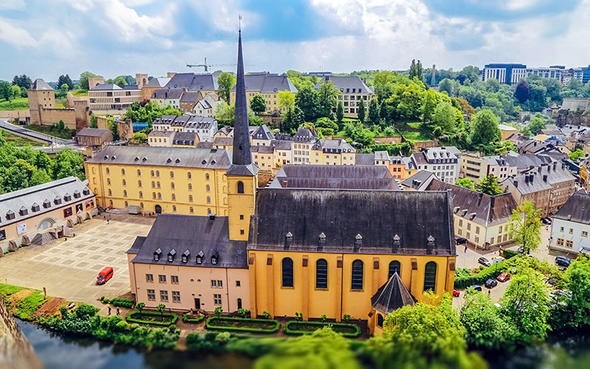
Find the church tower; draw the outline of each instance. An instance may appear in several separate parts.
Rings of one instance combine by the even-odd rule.
[[[237,74],[234,127],[233,136],[233,147],[232,164],[226,173],[228,188],[228,208],[229,236],[230,240],[236,240],[247,241],[249,234],[250,217],[254,214],[255,198],[258,168],[252,162],[250,146],[249,127],[247,111],[247,106],[241,36],[241,27],[239,28]]]

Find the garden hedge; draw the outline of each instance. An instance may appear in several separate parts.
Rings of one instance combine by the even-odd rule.
[[[456,278],[454,283],[454,287],[460,289],[464,289],[473,285],[480,285],[486,283],[484,282],[491,278],[494,279],[502,272],[508,268],[506,261],[503,261],[484,268],[476,274],[469,275]]]
[[[202,322],[205,318],[206,317],[202,314],[200,314],[197,316],[192,315],[185,313],[182,316],[182,321],[186,323],[198,324],[198,323]]]
[[[280,328],[280,324],[277,320],[263,319],[242,318],[228,317],[212,317],[206,321],[205,325],[206,329],[228,331],[243,332],[269,334],[276,333]],[[223,322],[233,322],[238,324],[241,323],[259,325],[273,325],[269,328],[260,327],[258,328],[252,327],[242,327],[223,324]]]
[[[133,300],[122,298],[115,298],[111,300],[110,299],[110,303],[115,306],[119,307],[128,308],[134,308],[132,307],[136,304],[135,303]]]
[[[288,335],[296,335],[311,334],[316,330],[325,327],[330,327],[333,331],[338,333],[345,337],[354,338],[360,336],[361,330],[359,326],[355,324],[351,323],[318,322],[316,321],[288,321],[285,325],[285,333]],[[353,330],[353,333],[347,332],[342,332],[340,328],[348,328]],[[302,326],[311,327],[315,329],[301,329]]]
[[[140,311],[135,311],[128,314],[125,318],[127,322],[145,324],[157,326],[166,326],[166,327],[177,323],[178,317],[176,314],[170,313],[163,313],[152,311],[146,311],[138,312]],[[166,317],[170,318],[170,321],[164,322],[153,321],[141,319],[141,316],[149,316]]]

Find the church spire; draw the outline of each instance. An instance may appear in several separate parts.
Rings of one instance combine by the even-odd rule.
[[[241,36],[241,25],[240,23],[238,42],[237,80],[236,87],[235,112],[234,129],[232,165],[251,165],[251,156],[249,136],[249,129],[246,94],[244,75],[244,71]]]

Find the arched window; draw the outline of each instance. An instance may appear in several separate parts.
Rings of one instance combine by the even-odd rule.
[[[424,291],[426,291],[430,290],[434,292],[435,292],[436,278],[437,266],[435,262],[428,262],[425,267],[424,278]]]
[[[326,260],[324,259],[319,259],[316,263],[316,289],[324,289],[328,288],[328,264]]]
[[[206,199],[207,204],[210,204],[211,202],[211,197],[209,196],[207,196]]]
[[[190,182],[188,185],[188,189],[189,191],[192,190],[192,185]]]
[[[140,176],[141,176],[141,170],[139,169],[137,169],[137,175]]]
[[[187,178],[190,179],[192,178],[192,176],[191,172],[187,172]]]
[[[293,262],[291,258],[286,257],[282,259],[282,287],[292,287],[294,286],[293,279]]]
[[[123,167],[121,170],[121,174],[124,175],[125,175],[125,170]]]
[[[142,187],[142,181],[140,180],[138,180],[138,187]]]
[[[363,288],[363,262],[360,260],[355,260],[352,264],[351,285],[351,289],[356,290],[362,290]]]
[[[110,189],[108,189],[108,196],[112,196],[112,190]]]
[[[397,274],[401,276],[401,266],[399,261],[394,260],[389,263],[388,278],[389,279],[396,271],[397,273]]]
[[[237,184],[237,193],[244,193],[244,185],[242,181],[238,181]]]
[[[122,181],[122,185],[125,186],[126,186],[126,181],[124,178]]]
[[[210,192],[210,186],[208,183],[206,186],[206,192]]]
[[[171,189],[174,190],[175,189],[175,185],[174,182],[171,182],[170,186],[171,184]]]
[[[377,314],[377,324],[379,327],[383,327],[384,319],[383,315],[381,314]]]
[[[123,197],[127,197],[127,191],[125,190],[123,190]]]
[[[141,191],[139,191],[139,198],[143,198],[143,192]]]

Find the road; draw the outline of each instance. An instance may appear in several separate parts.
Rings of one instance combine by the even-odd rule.
[[[22,137],[45,143],[52,145],[65,146],[70,146],[74,145],[73,140],[67,140],[49,135],[31,130],[24,127],[11,124],[4,120],[0,120],[0,128],[11,132]]]

